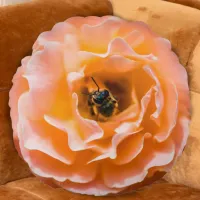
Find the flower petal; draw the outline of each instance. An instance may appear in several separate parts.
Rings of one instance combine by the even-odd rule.
[[[123,23],[121,23],[120,29],[118,33],[118,36],[121,37],[125,38],[127,36],[134,31],[139,31],[144,37],[147,41],[144,42],[151,41],[158,36],[157,35],[157,34],[153,32],[147,24],[141,21],[128,21],[124,20]]]
[[[111,56],[105,60],[104,64],[105,68],[103,69],[104,71],[109,73],[109,72],[116,73],[124,73],[129,72],[139,66],[140,63],[124,57],[120,55],[113,55]]]
[[[151,119],[152,119],[158,123],[156,124],[159,124],[159,120],[158,118],[160,115],[162,111],[164,104],[164,97],[160,82],[158,78],[157,79],[155,72],[149,67],[151,66],[145,66],[144,69],[149,75],[150,76],[153,78],[156,84],[156,86],[154,86],[154,90],[156,91],[155,97],[156,111],[151,115]]]
[[[83,80],[84,76],[84,73],[82,72],[70,72],[67,76],[67,83],[69,87],[69,89],[71,93],[71,94],[75,91],[77,92],[78,90],[78,88],[79,90],[81,86],[80,82],[82,78]]]
[[[68,136],[68,144],[71,150],[74,151],[78,151],[83,150],[85,149],[85,145],[82,139],[81,138],[80,134],[80,130],[78,130],[77,126],[73,120],[66,120],[66,121],[55,118],[54,117],[45,115],[44,118],[46,121],[46,122],[62,131],[66,132],[66,133]]]
[[[133,48],[137,47],[139,45],[143,42],[144,42],[144,35],[139,31],[135,30],[127,34],[124,38],[129,45]]]
[[[176,125],[178,114],[178,96],[177,89],[175,85],[169,81],[166,83],[166,87],[164,92],[165,94],[165,104],[164,119],[163,119],[164,121],[158,132],[156,133],[154,137],[158,142],[162,142],[168,138]],[[172,111],[173,109],[173,113]]]
[[[30,121],[24,118],[20,118],[20,124],[23,131],[22,133],[21,131],[21,139],[23,139],[24,143],[24,147],[29,150],[37,150],[46,154],[68,165],[72,164],[74,162],[76,153],[70,150],[67,145],[68,143],[67,137],[65,137],[65,134],[60,131],[53,128],[47,124],[43,121]]]
[[[80,60],[80,62],[85,64],[96,59],[105,58],[112,55],[119,55],[130,59],[134,59],[134,60],[147,62],[147,61],[151,63],[157,62],[157,57],[152,54],[147,55],[143,55],[137,54],[127,42],[122,38],[120,38],[118,37],[111,40],[108,45],[107,52],[103,53],[97,53],[85,51],[80,51],[78,52],[78,56]]]
[[[72,192],[77,193],[89,195],[102,196],[107,195],[111,193],[114,194],[118,193],[124,189],[124,188],[122,189],[110,188],[106,186],[105,185],[102,181],[100,181],[96,180],[86,184],[78,184],[69,182],[59,183],[57,184],[60,186]]]
[[[179,117],[181,118],[179,118],[175,128],[174,129],[172,134],[172,138],[174,139],[176,147],[176,155],[179,156],[180,156],[187,142],[187,141],[189,134],[189,124],[190,120],[186,117],[182,116]]]
[[[148,171],[151,167],[160,166],[164,166],[168,164],[173,160],[175,153],[175,148],[174,143],[170,142],[163,145],[159,148],[159,149],[150,151],[148,147],[148,155],[146,151],[145,153],[146,155],[147,156],[143,157],[142,153],[136,162],[134,159],[131,163],[124,165],[120,165],[114,166],[113,164],[106,162],[108,163],[103,166],[103,175],[105,184],[109,187],[120,188],[128,186],[134,184],[138,183],[144,180],[148,173]]]
[[[18,120],[18,101],[23,92],[25,92],[29,90],[28,82],[27,81],[23,76],[25,68],[25,66],[30,59],[30,57],[25,57],[22,61],[22,66],[18,68],[16,73],[13,78],[12,83],[13,81],[13,86],[10,91],[9,94],[9,105],[11,108],[11,113],[12,123],[12,127],[14,131],[15,134],[16,132],[16,128]],[[14,136],[15,138],[15,135]]]
[[[114,37],[118,30],[120,25],[121,19],[115,17],[111,17],[99,24],[95,25],[91,26],[93,25],[84,24],[81,28],[82,41],[83,43],[84,49],[87,49],[88,51],[95,52],[105,52],[110,41]],[[87,36],[90,35],[90,37]],[[97,39],[98,37],[98,41]]]
[[[128,123],[124,123],[119,127],[115,130],[117,134],[115,134],[112,138],[111,146],[110,146],[106,152],[99,156],[98,156],[89,162],[90,163],[107,158],[115,159],[117,156],[117,146],[126,138],[131,135],[133,135],[140,132],[142,129],[143,128],[136,129],[136,128],[135,124],[130,122],[131,123],[126,122]]]
[[[144,142],[145,138],[148,138],[153,136],[149,133],[144,133],[146,134],[136,134],[132,135],[127,138],[120,144],[119,145],[117,149],[117,156],[115,160],[113,160],[113,163],[119,165],[123,165],[128,163],[132,161],[135,157],[139,155],[142,150],[144,146]]]
[[[79,16],[75,16],[75,17],[68,18],[65,22],[70,24],[76,27],[78,31],[80,29],[83,24],[87,24],[93,26],[97,25],[104,22],[105,20],[115,18],[112,16],[102,16],[104,17],[91,16],[83,17]]]
[[[82,183],[87,183],[91,181],[95,178],[96,174],[96,167],[95,163],[85,166],[83,164],[81,168],[80,165],[76,165],[68,166],[67,165],[60,162],[51,157],[50,157],[43,153],[39,151],[29,151],[28,154],[29,154],[29,158],[28,162],[30,167],[34,174],[41,177],[47,178],[51,178],[57,181],[62,182],[69,180],[73,182]],[[46,162],[47,163],[49,164],[47,166]]]
[[[78,58],[77,53],[80,49],[80,48],[79,44],[78,39],[75,35],[71,34],[67,34],[64,38],[64,56],[65,69],[67,73],[77,71],[80,67],[80,63]]]
[[[189,91],[188,80],[188,76],[186,70],[180,63],[178,58],[175,53],[171,50],[171,46],[170,41],[167,40],[159,37],[155,39],[156,48],[156,52],[155,53],[159,58],[158,62],[154,64],[156,67],[164,77],[166,77],[172,81],[175,85],[176,86],[179,98],[179,101],[181,112],[183,111],[186,115],[190,115],[188,114],[191,108]],[[162,68],[162,70],[158,69]],[[162,49],[162,51],[159,50]]]
[[[53,27],[51,31],[49,31],[41,33],[36,41],[33,46],[33,52],[35,52],[44,48],[45,45],[50,42],[56,42],[63,43],[64,41],[65,35],[73,33],[74,34],[76,34],[76,30],[74,26],[68,23],[64,22],[59,22],[61,23],[58,23]]]
[[[55,97],[54,92],[55,94],[59,86],[59,83],[63,75],[63,69],[62,50],[60,49],[60,45],[56,43],[52,44],[53,43],[46,45],[44,50],[40,52],[37,52],[32,56],[27,65],[23,77],[25,77],[28,81],[29,86],[30,90],[28,96],[29,96],[29,100],[32,101],[33,105],[42,112],[44,113],[48,111],[52,105]],[[48,97],[48,102],[47,100]]]
[[[82,158],[80,162],[78,159],[74,165],[67,165],[42,152],[35,150],[29,150],[29,151],[23,146],[25,145],[23,140],[19,134],[20,147],[24,160],[27,162],[32,172],[36,175],[45,178],[50,178],[60,182],[63,182],[69,180],[73,182],[82,183],[87,183],[93,181],[96,175],[97,166],[95,163],[93,164],[86,165],[82,163]],[[22,128],[21,123],[19,123],[18,126],[18,131],[22,133],[23,126]]]
[[[73,107],[74,109],[75,119],[78,125],[81,129],[84,135],[84,139],[87,143],[92,141],[95,140],[99,139],[103,137],[104,133],[103,129],[101,129],[101,128],[96,121],[83,118],[80,114],[78,110],[78,97],[76,93],[73,93],[72,96],[74,103]]]

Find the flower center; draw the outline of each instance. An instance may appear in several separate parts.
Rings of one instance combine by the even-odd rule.
[[[125,109],[131,104],[130,101],[130,96],[129,98],[130,93],[125,86],[129,83],[115,81],[105,80],[95,76],[95,78],[93,77],[89,77],[85,78],[85,82],[86,84],[81,89],[82,96],[80,105],[79,106],[79,110],[83,116],[94,120],[104,122],[109,120],[114,116],[118,114]],[[86,105],[85,101],[86,103],[87,101],[87,107]]]

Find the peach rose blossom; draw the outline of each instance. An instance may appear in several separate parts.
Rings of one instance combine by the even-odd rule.
[[[28,165],[33,173],[44,181],[73,192],[98,196],[110,194],[115,194],[141,187],[146,180],[152,177],[158,172],[167,172],[181,154],[185,145],[189,134],[190,103],[186,69],[179,63],[178,57],[171,51],[171,45],[169,41],[160,37],[154,33],[143,22],[129,22],[114,16],[97,17],[91,16],[89,17],[74,17],[55,25],[51,31],[42,33],[34,44],[32,56],[24,58],[13,79],[13,86],[10,92],[10,101],[12,125],[15,145],[19,153]],[[91,77],[95,79],[101,89],[108,89],[118,100],[118,112],[114,115],[105,119],[96,120],[96,116],[92,116],[88,104],[88,96],[82,93],[98,90]]]

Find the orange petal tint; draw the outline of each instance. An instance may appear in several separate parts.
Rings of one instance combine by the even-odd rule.
[[[31,56],[24,58],[13,79],[13,86],[10,92],[9,107],[10,105],[14,141],[19,154],[29,166],[34,175],[38,176],[43,182],[77,193],[99,196],[126,192],[146,185],[146,178],[155,179],[156,172],[167,172],[181,154],[188,138],[190,117],[190,106],[189,91],[186,71],[172,51],[170,42],[152,32],[148,26],[141,22],[129,22],[117,17],[109,16],[99,17],[92,16],[88,17],[74,17],[55,25],[51,31],[45,32],[40,35],[33,46],[33,52]]]

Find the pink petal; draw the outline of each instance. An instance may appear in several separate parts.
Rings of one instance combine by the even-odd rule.
[[[115,166],[112,164],[108,163],[103,166],[103,175],[106,186],[111,187],[120,188],[129,186],[133,184],[135,184],[144,180],[148,173],[148,170],[153,167],[158,166],[164,166],[168,164],[173,160],[175,153],[175,148],[174,143],[170,142],[163,145],[157,150],[149,149],[149,152],[144,158],[141,154],[138,160],[134,162],[134,160],[130,163],[125,165],[121,165]]]
[[[180,109],[188,114],[191,107],[190,103],[190,99],[188,81],[188,77],[187,73],[185,69],[179,62],[178,58],[175,53],[171,50],[171,45],[169,41],[165,39],[161,38],[157,38],[156,40],[155,38],[156,49],[155,53],[159,58],[158,62],[155,65],[160,72],[165,77],[167,77],[176,85],[178,93],[179,99]],[[162,68],[162,70],[158,69]],[[162,51],[159,50],[162,49]]]
[[[81,164],[81,163],[73,165],[67,165],[53,158],[42,152],[33,150],[29,150],[29,151],[25,148],[24,147],[24,142],[20,134],[20,148],[24,159],[28,164],[32,172],[38,176],[45,178],[50,178],[60,182],[65,182],[63,181],[69,180],[73,182],[82,183],[86,183],[90,182],[95,179],[97,167],[95,163],[88,165]],[[23,131],[21,125],[22,124],[19,124],[18,129],[19,133]]]
[[[64,59],[65,69],[67,73],[76,71],[80,68],[80,64],[77,53],[80,49],[78,38],[75,35],[71,34],[67,34],[64,39],[65,39],[64,54]]]
[[[67,83],[69,87],[69,89],[72,95],[73,91],[77,91],[76,92],[80,90],[81,85],[80,83],[81,79],[85,78],[84,77],[84,73],[82,72],[70,72],[67,76]]]
[[[135,134],[130,136],[123,141],[118,147],[117,156],[115,160],[113,160],[113,163],[119,165],[123,165],[128,163],[132,161],[135,157],[139,155],[142,150],[144,146],[144,141],[147,136],[148,138],[152,136],[150,133],[146,133],[144,134]]]
[[[58,185],[69,191],[76,193],[84,194],[89,195],[102,196],[107,195],[111,193],[114,194],[118,193],[124,189],[119,189],[106,187],[104,183],[102,181],[98,181],[96,180],[86,184],[78,184],[70,182],[58,183]]]
[[[99,24],[93,26],[86,24],[84,24],[81,28],[81,33],[84,49],[86,49],[89,51],[94,52],[97,50],[101,52],[105,52],[110,41],[114,37],[117,32],[119,28],[120,22],[121,22],[120,18],[112,17],[108,19]],[[89,35],[90,37],[87,36]]]
[[[89,143],[88,143],[87,147],[88,145],[88,149],[93,151],[94,153],[90,160],[87,161],[90,162],[97,157],[107,153],[110,149],[111,145],[111,138],[107,138],[105,139],[104,139],[93,141]]]
[[[56,118],[52,116],[49,116],[45,115],[44,118],[46,121],[46,122],[62,131],[66,132],[66,133],[68,136],[68,144],[71,150],[74,151],[78,151],[83,150],[87,147],[86,146],[80,135],[80,130],[78,130],[77,125],[74,121],[75,120],[61,120]]]
[[[75,27],[74,27],[68,23],[64,22],[59,22],[61,23],[58,23],[53,27],[51,31],[49,31],[41,33],[36,41],[33,46],[33,51],[35,52],[41,49],[43,49],[46,44],[50,42],[56,42],[63,43],[66,34],[72,34],[70,33],[76,34],[76,30]]]
[[[140,32],[136,30],[133,31],[127,34],[124,38],[129,45],[133,48],[138,46],[139,45],[144,42],[144,35]]]
[[[155,97],[156,111],[151,115],[151,119],[155,120],[158,124],[159,123],[159,119],[158,118],[160,115],[163,109],[164,103],[164,97],[160,82],[158,78],[156,76],[155,72],[149,67],[151,66],[145,66],[144,69],[149,75],[150,76],[153,78],[156,84],[156,86],[154,86],[154,90],[156,91]]]
[[[26,92],[24,93],[20,96],[20,97],[18,101],[18,111],[20,114],[21,115],[29,119],[35,120],[40,119],[43,117],[43,112],[37,107],[32,105],[35,105],[35,102],[30,93],[31,92]]]
[[[175,153],[175,146],[173,142],[172,141],[172,140],[167,141],[169,142],[164,143],[159,146],[159,149],[156,149],[155,153],[151,154],[153,155],[153,157],[149,163],[145,166],[145,169],[150,169],[152,167],[159,166],[163,166],[168,164],[174,159]]]
[[[57,181],[62,182],[66,181],[67,180],[74,182],[81,183],[86,183],[91,181],[95,178],[96,174],[96,166],[94,163],[89,165],[82,165],[82,168],[78,165],[74,165],[68,166],[58,161],[53,158],[46,155],[41,152],[37,151],[30,151],[29,154],[30,158],[29,162],[31,170],[38,176],[40,176],[46,178],[51,178]]]
[[[122,56],[118,55],[114,55],[112,56],[111,56],[105,60],[104,65],[105,68],[102,70],[105,70],[105,74],[106,72],[119,73],[123,73],[130,72],[130,71],[135,69],[137,66],[138,68],[140,63],[126,58]]]
[[[131,123],[126,122],[128,123],[124,123],[114,131],[117,133],[112,137],[112,140],[111,145],[106,152],[99,156],[98,156],[89,162],[90,163],[107,158],[115,159],[117,156],[117,146],[126,138],[131,135],[133,135],[140,132],[142,129],[143,128],[136,129],[136,128],[135,124],[130,122]]]
[[[56,90],[57,90],[59,86],[59,82],[61,79],[63,75],[63,62],[62,51],[59,44],[51,44],[53,43],[46,45],[44,50],[40,52],[36,52],[31,58],[28,63],[24,74],[23,77],[25,77],[28,81],[30,89],[30,91],[28,95],[30,99],[29,100],[33,102],[29,105],[32,105],[31,104],[42,113],[43,111],[43,113],[48,111],[52,105],[55,97]],[[48,102],[47,100],[48,97]]]
[[[153,88],[150,88],[148,92],[144,95],[141,101],[141,110],[138,118],[136,122],[135,123],[137,127],[139,127],[142,121],[148,106],[150,102],[153,90]]]
[[[31,86],[39,87],[38,85],[42,83],[40,81],[38,84],[36,77],[41,77],[46,80],[45,84],[53,85],[54,84],[49,81],[55,81],[59,79],[63,76],[64,69],[63,66],[63,52],[62,47],[63,46],[58,43],[54,42],[52,43],[48,43],[45,47],[43,51],[36,52],[34,55],[32,55],[29,61],[26,66],[25,75],[27,77],[31,77],[36,81],[32,83]],[[41,85],[41,87],[44,87],[44,85]]]
[[[139,31],[144,37],[147,41],[146,42],[149,40],[150,41],[156,37],[157,37],[157,34],[154,33],[147,24],[141,21],[133,21],[135,22],[130,21],[126,21],[124,20],[120,27],[118,34],[119,37],[123,37],[124,38],[128,35],[134,31]]]
[[[93,16],[84,17],[77,16],[69,18],[65,21],[65,22],[74,26],[78,29],[80,29],[82,25],[87,24],[93,26],[95,26],[101,23],[102,23],[108,19],[111,19],[115,17],[111,16],[105,16],[101,17]]]
[[[85,17],[76,16],[74,17],[69,18],[65,21],[68,25],[69,24],[77,28],[77,29],[81,29],[79,28],[86,22]]]
[[[75,152],[72,152],[67,145],[68,143],[67,137],[65,137],[64,133],[53,128],[44,122],[36,121],[29,121],[23,118],[21,118],[20,122],[23,132],[20,133],[22,137],[20,137],[24,142],[24,147],[29,150],[37,150],[46,154],[53,158],[54,158],[68,165],[73,163],[75,159]]]
[[[22,61],[22,66],[18,68],[16,73],[13,78],[12,83],[13,81],[13,85],[9,93],[9,105],[11,109],[10,116],[11,114],[12,122],[12,127],[14,131],[15,134],[16,134],[16,129],[18,120],[18,101],[22,93],[28,90],[29,89],[27,80],[23,77],[24,72],[26,64],[30,59],[30,57],[25,57]],[[15,135],[14,134],[14,138],[17,136]]]
[[[122,38],[114,38],[109,44],[107,53],[112,54],[118,54],[135,59],[146,61],[146,60],[151,61],[157,61],[157,57],[151,54],[147,55],[140,55],[136,53],[126,41]]]
[[[137,125],[136,127],[135,123],[127,122],[125,123],[124,123],[119,127],[116,129],[115,130],[116,134],[113,136],[112,141],[112,153],[111,158],[114,159],[116,158],[117,154],[117,147],[122,141],[128,137],[128,136],[133,135],[140,132],[143,128],[138,128],[137,130]]]
[[[133,62],[130,60],[134,60],[148,62],[152,63],[156,62],[157,58],[153,54],[145,55],[141,55],[137,54],[127,42],[122,38],[115,38],[111,40],[108,45],[107,52],[103,53],[97,53],[85,51],[80,50],[82,51],[77,52],[78,58],[80,61],[80,65],[84,65],[91,64],[91,62],[94,66],[96,62],[97,63],[102,62],[101,58],[106,58],[111,56],[115,56],[117,55],[122,57],[126,57],[125,61],[131,61],[128,63]],[[99,70],[94,68],[93,70]],[[103,68],[103,67],[104,66],[100,67]]]
[[[172,83],[168,81],[168,83],[166,80],[166,87],[164,92],[165,96],[165,106],[164,117],[162,125],[159,130],[159,132],[155,134],[154,138],[159,142],[162,142],[168,138],[171,134],[173,130],[176,125],[176,123],[178,115],[178,95],[176,86]]]
[[[172,133],[172,138],[174,139],[176,148],[176,153],[177,157],[180,156],[183,150],[186,145],[189,134],[189,124],[190,120],[186,117],[182,116],[179,117],[181,118],[179,118],[175,128],[174,129]]]

